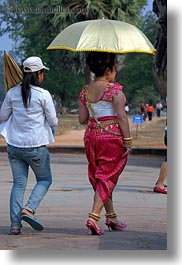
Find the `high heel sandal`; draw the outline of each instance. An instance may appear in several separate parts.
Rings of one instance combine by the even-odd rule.
[[[109,213],[111,214],[107,214],[105,215],[107,219],[106,218],[106,223],[105,223],[108,228],[109,231],[114,230],[121,231],[125,229],[127,225],[126,223],[115,223],[109,219],[116,218],[117,216],[117,214],[113,213]]]
[[[86,225],[88,229],[88,234],[91,234],[92,232],[92,235],[103,235],[104,233],[104,231],[98,228],[94,221],[92,220],[98,221],[100,220],[100,216],[96,214],[92,213],[89,213],[89,218],[91,218],[94,220],[88,219]]]

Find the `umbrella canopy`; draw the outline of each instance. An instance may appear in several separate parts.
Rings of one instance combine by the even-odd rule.
[[[21,82],[23,78],[23,74],[20,68],[19,67],[10,55],[5,51],[4,52],[4,80],[5,92],[6,92],[12,87],[16,85]]]
[[[133,25],[122,21],[102,19],[96,20],[91,20],[75,23],[69,26],[62,31],[57,36],[47,48],[49,50],[53,50],[62,49],[69,50],[75,52],[86,52],[91,51],[106,52],[121,53],[119,54],[135,52],[154,54],[156,50],[148,39],[143,32]]]

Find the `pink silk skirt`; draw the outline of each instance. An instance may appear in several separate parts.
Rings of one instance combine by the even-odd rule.
[[[88,172],[89,180],[95,192],[97,190],[100,197],[105,204],[108,198],[112,198],[112,193],[117,183],[119,177],[121,173],[124,169],[127,162],[128,156],[122,157],[122,155],[126,152],[126,148],[123,145],[123,136],[116,136],[100,128],[96,128],[96,123],[94,119],[90,117],[89,124],[85,132],[84,138],[84,142],[86,155],[88,162]],[[110,131],[121,134],[121,130],[118,124],[113,124],[106,126]],[[103,121],[116,119],[116,117],[105,117],[98,119],[99,121]]]

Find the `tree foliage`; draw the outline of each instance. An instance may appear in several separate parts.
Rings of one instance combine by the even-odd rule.
[[[157,16],[158,17],[157,21],[158,31],[156,35],[155,47],[157,51],[154,57],[153,63],[153,67],[154,77],[157,85],[160,92],[161,98],[162,98],[164,103],[166,103],[167,91],[167,0],[154,0],[153,3],[153,11]]]
[[[0,50],[0,104],[3,100],[4,96],[4,84],[3,79],[4,81],[3,72],[3,54]]]
[[[131,104],[136,105],[143,101],[147,102],[152,101],[154,104],[160,97],[154,80],[152,68],[152,63],[153,57],[148,54],[143,54],[133,53],[127,55],[124,61],[124,64],[122,70],[118,76],[118,81],[122,80],[123,84],[125,88],[124,91],[127,97],[128,102]],[[152,12],[148,12],[140,21],[140,28],[151,41],[153,43],[155,39],[157,29],[155,28],[156,19]]]
[[[153,35],[154,33],[155,23],[152,17],[141,18],[140,12],[147,1],[145,0],[104,0],[100,1],[92,0],[80,0],[76,1],[60,0],[42,0],[37,2],[37,0],[8,0],[0,5],[0,23],[1,27],[0,34],[6,32],[10,33],[15,43],[14,50],[17,56],[15,60],[20,61],[29,56],[40,56],[47,64],[50,69],[45,76],[44,87],[50,90],[51,93],[61,98],[62,105],[67,105],[74,101],[78,96],[79,92],[85,81],[85,54],[81,53],[73,53],[66,51],[47,51],[46,49],[52,41],[62,29],[71,24],[79,21],[102,18],[115,19],[129,22],[143,28],[143,30],[153,43],[154,38]],[[121,68],[121,73],[118,73],[118,80],[123,82],[126,88],[126,92],[129,102],[137,101],[141,90],[143,96],[145,91],[154,91],[155,87],[152,78],[152,58],[150,55],[134,54],[132,55],[127,55]]]

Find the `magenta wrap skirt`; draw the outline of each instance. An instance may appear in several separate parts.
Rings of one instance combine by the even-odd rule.
[[[93,118],[89,118],[89,124],[85,132],[84,139],[85,149],[86,155],[88,162],[88,172],[89,180],[94,190],[94,191],[98,191],[100,197],[105,204],[108,198],[112,198],[112,193],[117,183],[119,177],[121,173],[124,169],[127,162],[128,156],[122,157],[122,155],[126,152],[126,148],[123,145],[123,136],[116,136],[100,128],[96,128],[96,123]],[[109,130],[121,134],[121,130],[118,123],[106,126]],[[98,120],[103,121],[114,119],[117,117],[105,117]]]

